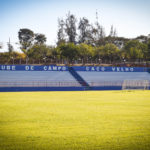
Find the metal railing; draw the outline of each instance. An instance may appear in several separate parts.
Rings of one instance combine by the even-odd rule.
[[[124,81],[98,81],[94,82],[88,82],[90,86],[122,86],[123,82]]]
[[[0,87],[70,87],[68,86],[73,87],[79,87],[81,86],[78,82],[64,81],[59,82],[55,81],[57,82],[51,81],[2,81],[4,82],[0,82]]]
[[[62,82],[58,81],[0,81],[0,87],[81,87],[81,84],[77,82],[73,81],[60,81]],[[90,85],[89,86],[93,87],[100,86],[100,87],[107,86],[105,87],[110,86],[121,86],[123,85],[123,81],[96,81],[90,82],[92,81],[88,81],[86,82]],[[150,80],[149,82],[149,87],[150,85]]]

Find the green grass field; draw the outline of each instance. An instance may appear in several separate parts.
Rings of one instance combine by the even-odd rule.
[[[150,91],[87,91],[83,92],[24,92],[0,93],[0,150],[150,150]]]

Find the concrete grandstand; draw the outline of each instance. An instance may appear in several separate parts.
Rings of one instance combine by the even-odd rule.
[[[77,90],[121,90],[122,88],[123,82],[126,80],[144,81],[146,80],[149,84],[150,82],[150,73],[148,72],[148,68],[126,67],[98,67],[90,66],[92,67],[87,66],[79,67],[57,66],[37,66],[21,65],[23,66],[15,65],[0,65],[0,91],[54,91]]]

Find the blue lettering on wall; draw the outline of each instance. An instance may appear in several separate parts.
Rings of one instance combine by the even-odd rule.
[[[10,71],[68,71],[68,66],[56,66],[52,65],[46,66],[47,65],[43,66],[29,65],[0,65],[0,70],[3,71],[1,70]],[[140,67],[111,67],[95,66],[74,66],[73,68],[77,71],[83,71],[100,72],[147,72],[148,70],[148,68]]]
[[[27,65],[0,65],[0,70],[11,71],[67,71],[68,69],[68,67],[64,66],[41,66]]]
[[[0,70],[11,70],[15,71],[16,70],[16,66],[14,65],[0,65]]]
[[[99,71],[97,72],[101,71],[104,72],[105,70],[105,72],[109,71],[114,72],[129,72],[142,71],[142,69],[140,68],[135,68],[131,67],[133,68],[129,67],[86,67],[85,70],[88,71]],[[82,70],[78,70],[78,68],[75,69],[79,71],[84,71],[84,69]]]

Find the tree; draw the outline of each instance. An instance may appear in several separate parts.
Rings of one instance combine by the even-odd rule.
[[[117,44],[115,43],[117,38],[117,34],[116,30],[112,24],[111,27],[109,35],[105,38],[105,42],[108,43]]]
[[[105,35],[104,28],[101,26],[100,25],[97,21],[96,26],[96,27],[93,26],[92,32],[93,38],[93,42],[95,46],[98,46],[106,44],[104,42]]]
[[[79,50],[78,54],[79,52],[79,56],[82,61],[83,65],[84,64],[89,61],[90,58],[91,60],[94,54],[93,47],[84,43],[81,43],[79,46],[78,52]]]
[[[0,49],[4,48],[3,47],[3,43],[1,41],[0,43]]]
[[[99,46],[95,48],[94,53],[94,57],[96,60],[96,62],[101,63],[102,59],[102,52],[104,48],[103,47],[105,46]]]
[[[45,44],[46,40],[46,36],[44,34],[40,34],[38,33],[36,34],[35,35],[35,39],[34,37],[35,43],[35,44],[42,45],[40,44]]]
[[[10,59],[9,53],[7,52],[3,52],[1,53],[0,54],[0,62],[1,64],[5,64],[9,63]]]
[[[26,57],[24,53],[16,52],[14,50],[14,54],[13,55],[16,61],[20,64],[22,63],[22,59],[23,61]]]
[[[107,61],[111,63],[114,61],[118,60],[119,59],[119,55],[118,55],[120,51],[114,44],[109,43],[105,45],[104,45],[102,49],[101,55],[103,60]]]
[[[47,57],[49,53],[49,47],[43,44],[41,45],[33,45],[33,47],[28,50],[28,56],[29,58],[39,62],[40,64],[40,61],[44,61],[46,64]]]
[[[14,57],[15,59],[14,55],[14,51],[13,53],[14,49],[11,43],[10,42],[10,38],[9,41],[7,44],[8,48],[9,60],[12,60],[13,65],[14,63]]]
[[[112,37],[116,37],[117,36],[116,29],[115,30],[112,24],[111,27],[109,36]]]
[[[32,30],[28,29],[20,29],[18,33],[18,36],[21,47],[21,49],[24,49],[26,51],[31,47],[33,43],[32,43],[34,39],[34,32]]]
[[[146,61],[146,59],[147,61],[150,55],[148,49],[148,45],[145,43],[141,43],[140,41],[139,48],[140,48],[142,53],[143,53],[143,57],[141,59]]]
[[[90,27],[89,20],[84,17],[81,19],[80,20],[78,28],[80,33],[79,38],[79,43],[89,43],[89,38],[92,38],[88,35],[90,35]]]
[[[12,45],[13,44],[8,43],[7,46],[8,44],[8,49],[9,53],[12,53],[14,49]]]
[[[28,55],[28,51],[31,47],[33,43],[34,37],[34,32],[32,30],[24,28],[25,29],[20,29],[18,33],[19,42],[21,46],[22,47],[20,47],[23,52],[25,53],[26,57],[26,63],[28,63],[28,59],[29,59]]]
[[[124,46],[129,40],[129,39],[122,37],[114,37],[113,41],[113,45],[114,44],[120,49],[122,49]],[[105,40],[107,41],[111,41],[111,37],[106,37]]]
[[[57,39],[57,45],[62,44],[60,43],[65,43],[66,39],[65,41],[65,23],[63,19],[58,19],[58,26]]]
[[[55,61],[54,62],[58,63],[59,60],[60,62],[61,56],[61,52],[59,48],[60,47],[51,47],[51,52],[50,50],[51,54],[51,58]],[[61,43],[59,45],[63,44],[65,43]]]
[[[135,40],[138,40],[140,42],[144,43],[148,43],[148,37],[143,35],[141,35],[135,38]]]
[[[76,24],[77,20],[75,16],[72,14],[70,14],[70,11],[67,15],[66,21],[66,25],[65,23],[66,27],[65,30],[68,37],[68,41],[69,43],[73,43],[76,44],[76,34],[77,36],[76,29]]]
[[[59,45],[59,50],[62,58],[65,58],[68,63],[74,63],[72,62],[78,58],[78,46],[77,46],[73,43],[66,43],[68,44],[62,43],[64,44]]]
[[[147,60],[150,60],[150,41],[149,39],[147,46]]]
[[[146,44],[142,43],[141,43],[137,40],[131,40],[125,44],[124,49],[126,56],[127,59],[131,61],[137,61],[135,60],[139,61],[143,59],[145,58],[143,57],[146,57],[148,49],[147,51],[147,47]]]
[[[94,26],[92,26],[92,30],[93,44],[91,45],[98,46],[106,44],[104,43],[105,33],[104,29],[102,25],[100,25],[98,17],[98,12],[96,12],[96,21]]]

